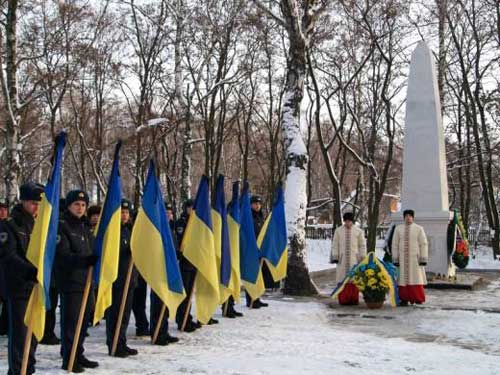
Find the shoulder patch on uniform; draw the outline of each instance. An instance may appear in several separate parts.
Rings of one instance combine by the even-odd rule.
[[[1,232],[0,235],[0,243],[3,244],[8,240],[8,233],[6,232]]]

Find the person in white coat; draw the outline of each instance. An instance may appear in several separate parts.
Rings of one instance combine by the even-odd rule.
[[[400,306],[406,306],[410,303],[421,304],[425,302],[425,298],[424,285],[427,285],[425,270],[428,260],[428,245],[426,236],[423,227],[414,223],[414,217],[415,215],[413,210],[405,210],[403,214],[405,223],[397,226],[394,233],[392,247],[393,262],[399,268],[398,289],[401,302]]]
[[[366,255],[366,242],[363,230],[353,225],[354,217],[352,212],[346,212],[343,216],[344,224],[335,230],[334,237],[332,243],[331,262],[337,264],[336,273],[336,280],[337,284],[342,282],[351,268],[362,260]],[[338,297],[340,305],[357,305],[359,302],[359,291],[353,283],[348,283]]]

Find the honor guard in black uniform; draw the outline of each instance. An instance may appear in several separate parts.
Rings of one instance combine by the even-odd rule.
[[[0,264],[0,335],[7,335],[8,320],[7,313],[6,290],[6,282],[4,272],[2,271],[2,267]],[[9,213],[8,209],[9,207],[7,200],[3,198],[0,198],[0,222],[8,219]]]
[[[136,328],[136,336],[141,337],[150,335],[150,325],[147,317],[146,310],[147,288],[147,283],[139,273],[137,276],[137,281],[133,296],[132,305],[132,310],[134,315]]]
[[[61,352],[63,359],[63,369],[67,370],[71,350],[75,336],[78,319],[88,272],[90,267],[95,265],[98,258],[93,253],[93,244],[94,238],[85,214],[89,200],[87,193],[81,190],[73,190],[66,195],[66,205],[67,209],[59,223],[59,230],[56,254],[56,269],[55,273],[57,285],[61,293]],[[85,312],[85,316],[79,338],[73,372],[78,373],[83,372],[85,368],[93,368],[98,367],[98,363],[87,359],[84,355],[84,341],[89,320],[92,318],[90,313],[93,309],[94,300],[89,296]]]
[[[263,225],[265,220],[262,210],[262,200],[260,196],[256,195],[252,196],[250,201],[253,220],[254,226],[254,230],[256,238],[257,238]],[[247,307],[250,307],[252,303],[252,308],[268,307],[268,304],[260,300],[260,297],[251,303],[251,298],[247,292],[246,294],[246,303]],[[264,261],[262,267],[262,271],[264,279],[264,283],[266,284],[266,270],[268,274],[270,272],[267,266]]]
[[[181,329],[184,318],[189,301],[192,296],[192,289],[193,289],[196,272],[195,268],[187,259],[183,257],[182,253],[178,252],[179,264],[182,278],[186,294],[186,297],[180,305],[179,305],[176,316],[176,322],[180,331]],[[192,211],[194,202],[190,198],[184,202],[183,208],[183,212],[180,217],[175,223],[175,234],[180,248],[189,217]],[[192,332],[201,327],[199,322],[194,323],[192,315],[189,313],[188,318],[184,330],[186,332]]]
[[[159,297],[151,290],[150,297],[150,307],[151,337],[153,338],[160,316],[163,303]],[[158,336],[156,340],[153,344],[163,346],[173,343],[177,342],[180,340],[176,337],[171,336],[168,332],[168,324],[169,312],[167,308],[163,317],[160,328]],[[173,230],[174,225],[173,212],[172,207],[166,203],[167,218],[168,218],[174,245],[177,249],[175,237]]]
[[[27,328],[24,323],[24,319],[29,298],[37,279],[37,269],[26,258],[26,254],[35,219],[37,215],[43,189],[42,185],[31,183],[20,186],[20,203],[14,206],[10,218],[0,223],[0,263],[3,267],[6,284],[9,327],[8,353],[9,375],[17,375],[21,373],[24,343],[27,332]],[[27,374],[33,374],[35,370],[35,353],[37,346],[36,338],[32,337],[28,361]]]
[[[97,226],[102,208],[98,205],[93,205],[88,208],[87,213],[87,217],[89,221],[90,227],[93,233],[94,233],[94,231]]]
[[[112,292],[112,304],[106,314],[106,335],[109,354],[111,355],[112,345],[114,338],[120,308],[124,291],[130,263],[132,259],[130,244],[130,240],[132,231],[132,222],[130,212],[132,208],[132,203],[126,199],[122,199],[121,204],[121,218],[120,247],[118,271],[117,280],[113,283]],[[132,272],[128,289],[127,297],[120,327],[115,355],[116,357],[123,358],[130,356],[137,355],[138,351],[127,346],[126,334],[131,313],[134,290],[137,284],[137,270],[132,266]]]
[[[61,341],[55,334],[56,318],[56,311],[59,299],[59,292],[57,289],[54,270],[53,270],[51,278],[51,283],[49,291],[49,296],[51,304],[50,310],[46,311],[46,315],[44,331],[44,335],[40,343],[44,345],[60,345]],[[59,201],[59,211],[61,217],[65,210],[65,201],[62,197]]]

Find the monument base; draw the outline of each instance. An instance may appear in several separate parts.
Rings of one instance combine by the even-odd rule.
[[[450,212],[446,211],[430,213],[428,212],[420,212],[416,209],[415,219],[415,223],[423,227],[428,241],[428,246],[429,258],[427,266],[425,268],[426,272],[432,275],[446,278],[455,276],[456,272],[456,268],[452,262],[451,256],[448,255],[447,238],[447,233],[450,216]],[[396,225],[404,222],[401,211],[392,215],[392,220]]]

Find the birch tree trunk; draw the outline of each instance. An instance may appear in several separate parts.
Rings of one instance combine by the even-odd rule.
[[[307,201],[307,169],[309,160],[306,146],[300,128],[300,115],[301,105],[304,93],[304,81],[306,77],[307,61],[307,51],[317,15],[321,8],[317,2],[309,1],[300,2],[296,0],[282,0],[280,4],[285,28],[287,32],[289,41],[286,78],[282,106],[281,128],[285,143],[286,155],[286,185],[285,196],[289,246],[288,276],[285,282],[284,293],[298,295],[309,295],[316,294],[317,290],[310,278],[308,268],[305,261],[306,255],[305,229]]]
[[[21,131],[19,122],[20,118],[20,107],[18,95],[17,70],[17,18],[18,0],[9,0],[7,6],[7,11],[5,29],[5,52],[0,50],[0,54],[5,54],[5,76],[3,71],[1,75],[2,85],[3,103],[6,116],[6,137],[7,163],[6,167],[7,171],[5,185],[7,198],[9,202],[14,202],[17,197],[21,172],[20,156],[21,146]],[[0,61],[2,66],[4,61]]]
[[[175,102],[177,114],[179,121],[178,125],[182,128],[183,136],[181,166],[181,177],[180,196],[182,203],[191,197],[191,163],[192,141],[192,133],[189,115],[189,107],[184,100],[182,82],[183,82],[182,67],[182,45],[184,30],[184,7],[183,0],[177,0],[176,5],[176,32],[174,50],[174,68]]]

